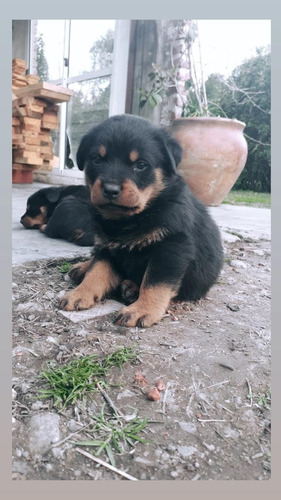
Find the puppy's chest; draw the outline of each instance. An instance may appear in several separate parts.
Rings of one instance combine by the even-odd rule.
[[[102,248],[113,251],[115,250],[140,251],[150,247],[157,243],[161,243],[169,233],[165,228],[156,228],[148,230],[137,229],[130,230],[130,228],[117,234],[111,234],[99,228],[96,232],[94,239],[95,247],[102,249]]]

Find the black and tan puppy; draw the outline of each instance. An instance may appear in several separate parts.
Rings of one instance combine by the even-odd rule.
[[[188,300],[197,300],[204,296],[216,281],[222,266],[223,254],[219,230],[204,205],[193,196],[186,184],[176,171],[176,166],[181,160],[182,150],[179,144],[165,132],[141,118],[129,115],[117,115],[95,127],[82,139],[77,155],[77,162],[80,169],[84,169],[86,181],[90,189],[95,228],[95,245],[93,258],[72,268],[69,275],[80,284],[62,299],[60,307],[65,310],[79,310],[90,308],[127,280],[133,281],[139,288],[139,295],[136,301],[119,312],[116,321],[119,325],[148,327],[161,320],[172,298],[177,297]]]
[[[72,185],[70,186],[43,188],[34,193],[28,198],[26,212],[21,218],[20,222],[28,229],[38,229],[50,238],[60,238],[77,244],[81,246],[93,246],[94,241],[93,218],[91,214],[92,208],[90,201],[90,192],[88,186],[78,185]]]

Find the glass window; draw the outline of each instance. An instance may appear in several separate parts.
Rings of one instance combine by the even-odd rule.
[[[71,20],[70,44],[69,67],[69,76],[71,77],[83,74],[85,72],[102,69],[110,67],[112,63],[113,45],[115,22],[114,20]]]
[[[71,155],[75,159],[78,147],[81,140],[82,136],[88,132],[90,128],[108,118],[109,114],[110,82],[110,77],[105,77],[81,82],[77,82],[69,85],[70,89],[75,90],[71,100],[68,105],[67,128],[67,133],[70,141]]]
[[[64,30],[64,20],[38,20],[35,26],[36,46],[36,53],[37,73],[42,81],[48,81],[62,78],[63,70]]]

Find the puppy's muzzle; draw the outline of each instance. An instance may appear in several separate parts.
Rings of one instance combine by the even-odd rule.
[[[118,197],[120,194],[122,190],[122,186],[120,184],[112,183],[104,183],[102,187],[102,192],[104,197],[110,200],[111,200]]]

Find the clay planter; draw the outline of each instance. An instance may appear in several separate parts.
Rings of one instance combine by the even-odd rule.
[[[245,127],[245,123],[235,120],[224,118],[202,117],[194,118],[182,118],[174,120],[171,127],[171,133],[179,142],[183,149],[183,158],[178,168],[193,193],[206,205],[217,206],[221,203],[233,186],[243,169],[246,163],[248,148],[243,133]]]

